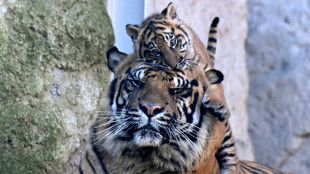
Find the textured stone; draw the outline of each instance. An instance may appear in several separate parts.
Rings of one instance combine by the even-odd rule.
[[[224,85],[224,90],[226,99],[231,112],[230,122],[232,126],[233,133],[235,137],[238,154],[241,159],[254,160],[253,152],[251,142],[248,133],[248,118],[246,104],[248,93],[248,77],[246,68],[245,51],[245,47],[244,45],[247,32],[247,24],[246,20],[247,12],[247,0],[241,0],[235,1],[225,0],[219,1],[215,0],[203,1],[187,1],[175,0],[174,2],[177,7],[177,12],[180,18],[196,32],[205,45],[207,44],[210,23],[215,16],[220,16],[218,44],[216,56],[215,67],[223,72],[225,76]],[[146,11],[148,15],[163,10],[168,4],[168,2],[163,0],[149,0],[146,4]]]
[[[79,159],[85,148],[85,139],[89,132],[88,128],[96,112],[99,99],[103,94],[103,90],[109,78],[109,74],[106,68],[105,52],[114,42],[113,30],[102,0],[88,1],[67,0],[49,1],[41,0],[11,1],[0,1],[0,139],[0,173],[71,173],[76,170],[79,163]]]
[[[309,113],[310,107],[310,55],[310,31],[309,27],[310,17],[310,2],[306,0],[288,1],[251,0],[248,4],[249,13],[248,20],[249,27],[248,38],[246,42],[247,58],[247,64],[250,80],[250,92],[248,102],[248,106],[250,121],[249,128],[254,147],[256,159],[259,162],[294,173],[309,173],[310,169],[309,157],[310,157],[309,145],[310,139],[310,117]]]

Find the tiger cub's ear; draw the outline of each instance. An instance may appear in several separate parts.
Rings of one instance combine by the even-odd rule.
[[[140,31],[140,27],[139,29],[138,25],[127,24],[126,27],[126,31],[127,33],[131,38],[134,43],[136,42]]]
[[[208,79],[211,85],[212,84],[217,84],[222,82],[224,78],[224,75],[219,71],[215,69],[211,69],[207,71],[206,74]]]
[[[161,14],[167,17],[165,18],[168,19],[172,20],[176,18],[177,18],[176,7],[171,1],[166,8],[161,12]]]
[[[109,69],[113,72],[120,62],[122,62],[127,55],[126,53],[120,52],[116,46],[112,46],[114,47],[109,48],[107,52],[106,51],[107,64]]]

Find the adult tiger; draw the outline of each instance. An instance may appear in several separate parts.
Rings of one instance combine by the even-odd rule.
[[[127,33],[131,37],[134,44],[134,49],[136,58],[165,67],[171,67],[177,69],[192,69],[192,67],[202,66],[206,69],[212,69],[214,65],[214,55],[216,50],[217,34],[217,28],[219,21],[218,17],[214,18],[210,26],[207,50],[198,37],[188,25],[187,25],[177,17],[176,8],[173,3],[169,3],[167,7],[161,13],[155,14],[145,19],[140,26],[127,24],[126,29]],[[233,173],[237,170],[238,160],[236,153],[235,141],[234,140],[229,123],[228,122],[229,114],[224,97],[221,100],[222,105],[217,115],[219,120],[225,124],[226,128],[224,141],[216,156],[222,171],[222,173]],[[213,106],[212,101],[209,106]]]
[[[126,173],[130,174],[143,173],[186,173],[207,174],[219,173],[219,167],[215,155],[223,140],[225,126],[218,119],[216,115],[221,113],[223,94],[218,86],[223,79],[223,75],[219,71],[212,69],[207,71],[201,67],[193,69],[180,70],[165,68],[141,61],[136,60],[132,54],[128,56],[113,47],[108,52],[108,67],[114,74],[103,108],[92,127],[92,148],[87,152],[80,165],[80,173]],[[241,161],[239,173],[265,172],[281,173],[275,170],[251,162]]]
[[[81,171],[85,173],[88,164],[90,171],[99,171],[109,173],[194,173],[219,173],[219,167],[215,157],[215,153],[220,146],[224,135],[225,128],[223,123],[219,121],[216,117],[206,112],[206,108],[202,107],[203,100],[210,97],[204,95],[207,90],[213,91],[210,85],[215,86],[222,81],[222,76],[220,72],[215,70],[210,70],[206,72],[202,68],[198,68],[191,70],[175,70],[167,69],[140,61],[135,60],[133,55],[126,56],[115,48],[109,49],[108,58],[108,67],[114,72],[114,78],[111,82],[107,100],[106,100],[102,111],[96,120],[92,128],[93,133],[92,140],[93,152],[97,155],[98,159],[97,163],[101,164],[102,168],[97,169],[96,162],[86,162],[96,159],[88,152],[86,159],[81,166]]]

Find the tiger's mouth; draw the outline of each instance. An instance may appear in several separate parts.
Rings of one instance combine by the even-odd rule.
[[[159,133],[159,130],[158,130],[151,125],[149,124],[148,124],[136,130],[138,131],[142,130],[143,131],[148,131],[156,133]]]
[[[158,146],[162,143],[163,139],[163,137],[160,133],[160,131],[156,129],[152,126],[149,124],[147,125],[142,127],[138,129],[137,130],[134,134],[134,143],[139,146],[144,147],[154,147]]]

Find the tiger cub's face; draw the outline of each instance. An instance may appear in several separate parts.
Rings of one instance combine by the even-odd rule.
[[[108,52],[108,67],[113,71],[115,76],[110,85],[109,98],[105,106],[105,110],[99,115],[93,128],[94,133],[93,140],[93,144],[116,161],[127,161],[125,165],[132,165],[130,161],[135,161],[135,166],[154,167],[164,171],[186,171],[198,162],[201,155],[208,143],[213,137],[210,136],[213,130],[213,127],[217,119],[207,115],[202,107],[203,97],[210,84],[210,80],[217,81],[218,72],[214,71],[206,73],[203,69],[198,68],[193,70],[170,70],[141,61],[134,60],[133,55],[127,56],[119,51],[114,47]]]
[[[175,4],[170,3],[160,14],[156,14],[147,18],[142,22],[141,26],[132,25],[128,24],[126,27],[127,34],[131,37],[134,43],[134,48],[138,58],[146,60],[153,63],[159,64],[165,66],[167,65],[174,68],[178,66],[180,69],[187,64],[195,63],[186,61],[185,57],[190,57],[195,55],[189,55],[188,56],[189,52],[193,52],[191,45],[191,34],[186,26],[177,17]]]

